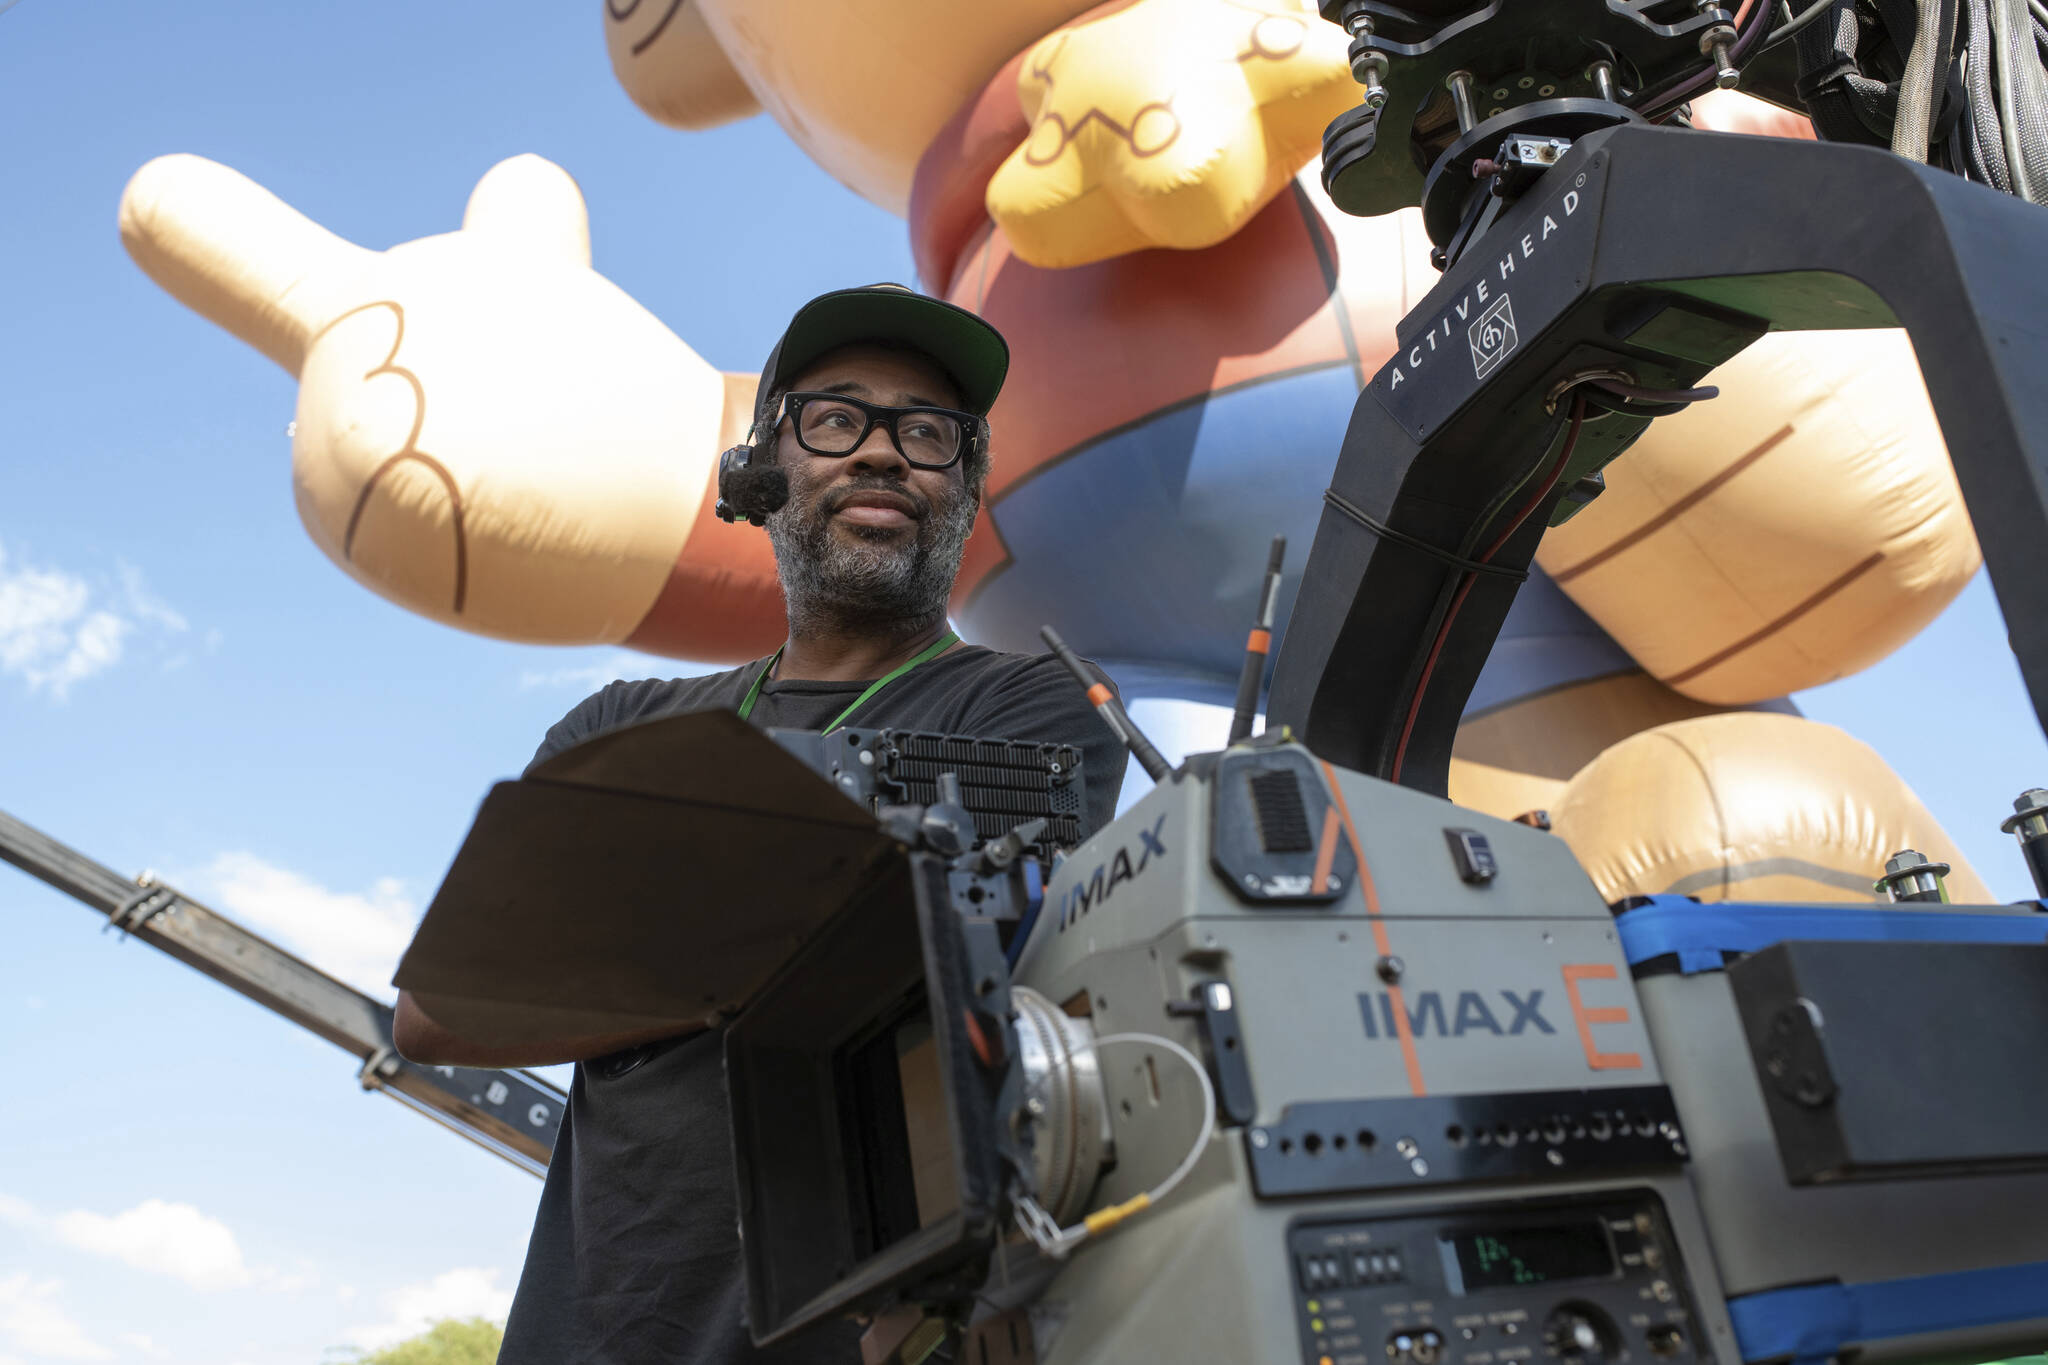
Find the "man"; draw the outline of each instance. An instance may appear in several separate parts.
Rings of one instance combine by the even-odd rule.
[[[1008,366],[1007,344],[975,315],[892,284],[825,294],[800,309],[764,368],[749,461],[720,485],[742,517],[758,511],[771,538],[787,607],[788,640],[773,657],[705,678],[616,682],[584,701],[548,732],[534,762],[609,728],[658,716],[724,706],[763,726],[825,730],[844,724],[1071,743],[1083,748],[1089,833],[1113,813],[1126,754],[1055,658],[1002,653],[960,643],[947,626],[947,602],[988,470],[986,421]],[[500,1356],[501,1365],[723,1365],[727,1362],[856,1365],[858,1330],[832,1323],[767,1351],[755,1351],[746,1332],[720,1030],[654,1031],[507,1048],[475,1046],[439,1027],[402,993],[395,1032],[399,1050],[414,1061],[499,1067],[579,1062]],[[762,498],[763,466],[787,479],[787,504],[768,512],[781,490]]]

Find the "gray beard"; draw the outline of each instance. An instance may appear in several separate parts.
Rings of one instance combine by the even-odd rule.
[[[765,521],[776,559],[792,636],[848,631],[908,637],[944,618],[979,501],[962,489],[957,496],[933,504],[909,545],[891,534],[871,535],[867,527],[851,526],[853,541],[837,535],[819,497],[800,496]]]

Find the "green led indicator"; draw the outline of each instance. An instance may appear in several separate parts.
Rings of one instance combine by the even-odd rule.
[[[1540,1283],[1547,1278],[1544,1274],[1531,1268],[1499,1239],[1484,1234],[1473,1238],[1473,1249],[1481,1274],[1490,1278],[1504,1271],[1508,1281],[1514,1284]]]

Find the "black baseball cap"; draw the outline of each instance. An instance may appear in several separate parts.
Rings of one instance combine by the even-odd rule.
[[[966,410],[983,417],[993,408],[1010,363],[1008,345],[994,326],[970,311],[891,282],[828,292],[801,306],[771,353],[763,370],[757,400],[757,421],[767,415],[759,410],[771,393],[785,386],[819,358],[839,348],[861,342],[884,341],[897,343],[923,353],[950,376]]]

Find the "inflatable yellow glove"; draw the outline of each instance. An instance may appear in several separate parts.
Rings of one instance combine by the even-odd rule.
[[[495,166],[473,190],[461,230],[372,252],[337,238],[234,170],[185,154],[151,161],[130,181],[119,208],[122,240],[137,263],[172,295],[268,355],[301,381],[292,450],[298,512],[317,544],[352,576],[410,611],[481,634],[545,643],[619,642],[639,625],[670,579],[697,518],[720,446],[726,380],[628,295],[590,269],[586,208],[572,179],[556,165],[528,155]]]
[[[1140,0],[1126,9],[1055,34],[1034,47],[1022,63],[1018,89],[1031,134],[988,184],[987,206],[1018,257],[1041,268],[1075,266],[1150,247],[1201,248],[1221,242],[1240,228],[1318,154],[1324,125],[1361,98],[1347,67],[1347,39],[1340,29],[1287,0]]]

